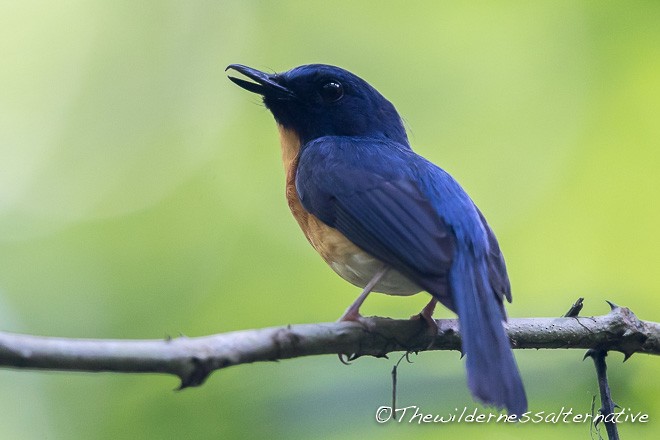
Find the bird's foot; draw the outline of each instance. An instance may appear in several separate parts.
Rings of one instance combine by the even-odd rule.
[[[344,313],[337,321],[338,322],[347,321],[351,321],[358,322],[364,319],[364,318],[359,312],[359,307],[356,307],[350,306]]]
[[[435,336],[438,334],[439,328],[436,321],[432,317],[422,314],[424,313],[420,313],[410,317],[411,320],[424,320],[426,324],[428,333],[433,336]]]
[[[411,316],[410,320],[424,320],[427,325],[427,330],[430,335],[434,338],[438,333],[439,329],[436,321],[432,317],[437,301],[434,297],[422,310],[419,314]]]
[[[368,331],[374,330],[375,326],[374,322],[370,319],[363,316],[359,313],[358,309],[353,310],[350,306],[349,308],[336,322],[354,322],[359,324],[363,327]]]
[[[354,322],[360,325],[367,331],[371,331],[376,327],[372,320],[364,317],[359,313],[359,306],[356,307],[353,305],[346,310],[346,311],[336,322]],[[361,356],[357,353],[349,354],[343,354],[339,353],[338,357],[341,363],[345,365],[350,365],[351,362]]]

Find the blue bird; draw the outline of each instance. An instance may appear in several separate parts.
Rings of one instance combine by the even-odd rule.
[[[341,68],[318,64],[300,66],[284,73],[268,74],[243,65],[233,64],[227,67],[244,75],[248,80],[229,76],[231,80],[244,89],[262,95],[265,106],[271,111],[278,125],[286,177],[286,196],[290,209],[310,243],[333,270],[348,282],[365,289],[340,320],[360,320],[359,307],[371,291],[395,295],[411,295],[425,290],[433,297],[421,314],[429,323],[436,301],[440,302],[458,315],[469,388],[476,399],[518,415],[527,411],[527,401],[522,381],[503,324],[506,319],[502,298],[511,301],[510,285],[503,256],[495,236],[482,214],[460,185],[445,171],[414,152],[411,148],[401,119],[394,106],[366,81]]]

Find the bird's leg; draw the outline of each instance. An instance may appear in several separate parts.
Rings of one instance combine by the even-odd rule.
[[[432,316],[434,312],[435,307],[438,301],[435,297],[432,297],[432,298],[429,302],[422,310],[419,315],[419,316],[430,324],[431,324],[435,325],[435,321]]]
[[[430,332],[436,335],[438,331],[438,326],[436,322],[432,316],[436,305],[438,301],[435,297],[432,297],[428,304],[423,308],[421,312],[417,315],[412,316],[411,319],[423,319],[428,325]]]
[[[359,312],[359,309],[367,297],[374,287],[382,278],[385,275],[389,268],[388,266],[383,266],[372,278],[364,288],[362,292],[359,296],[347,309],[338,321],[359,321],[362,317]]]

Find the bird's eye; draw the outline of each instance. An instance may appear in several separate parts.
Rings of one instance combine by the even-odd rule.
[[[337,101],[341,99],[344,94],[344,90],[342,84],[337,81],[333,80],[323,84],[320,89],[320,94],[323,100],[327,103],[332,103]]]

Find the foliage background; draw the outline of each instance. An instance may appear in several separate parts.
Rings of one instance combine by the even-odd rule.
[[[153,338],[182,334],[193,336],[246,328],[335,320],[359,292],[331,272],[307,244],[286,208],[275,126],[258,99],[228,82],[222,69],[231,62],[279,71],[314,61],[340,65],[367,79],[395,103],[407,122],[415,149],[452,173],[475,199],[496,231],[507,259],[515,293],[510,316],[559,316],[579,296],[586,296],[585,315],[607,313],[606,299],[630,307],[643,319],[660,321],[660,227],[660,122],[660,3],[647,1],[425,2],[279,1],[53,1],[0,2],[0,299],[1,330],[72,337]],[[39,439],[194,438],[436,438],[442,434],[492,439],[526,435],[536,438],[589,438],[589,426],[576,424],[506,426],[375,424],[375,409],[389,403],[392,360],[360,359],[347,368],[331,356],[233,368],[213,375],[204,387],[173,393],[176,383],[171,377],[0,371],[0,426],[3,438]],[[589,412],[597,388],[592,363],[581,361],[581,351],[517,351],[532,410]],[[424,353],[400,368],[400,405],[419,405],[426,413],[443,414],[473,404],[466,389],[463,368],[456,353]],[[621,406],[650,414],[649,424],[621,425],[622,437],[656,438],[660,433],[658,359],[637,355],[623,365],[619,354],[611,354],[609,362],[614,398]],[[393,298],[381,296],[369,298],[364,313],[406,318],[420,310],[427,297]]]

